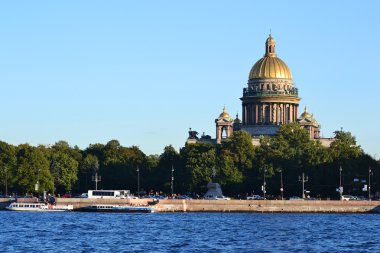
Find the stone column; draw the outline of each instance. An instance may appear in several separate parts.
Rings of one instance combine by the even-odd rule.
[[[290,104],[290,113],[289,111],[290,117],[290,122],[294,122],[293,117],[293,104]]]
[[[272,115],[273,110],[273,106],[271,103],[269,106],[269,115],[268,116],[269,122],[267,123],[272,124],[273,124]]]
[[[216,140],[219,145],[221,142],[221,135],[220,130],[221,132],[221,127],[217,125],[216,130]]]
[[[242,122],[244,126],[246,121],[245,112],[245,105],[242,105]]]
[[[255,113],[256,111],[255,120],[255,126],[258,122],[259,124],[259,105],[257,104],[255,104]]]

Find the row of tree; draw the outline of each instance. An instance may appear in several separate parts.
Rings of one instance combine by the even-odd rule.
[[[69,192],[80,193],[94,188],[94,174],[101,175],[98,189],[129,189],[133,192],[137,192],[137,178],[139,173],[141,190],[170,194],[172,173],[174,173],[174,192],[182,194],[195,193],[202,195],[206,190],[207,183],[212,181],[220,183],[226,195],[233,196],[251,194],[261,194],[265,176],[267,195],[279,196],[282,180],[285,196],[299,195],[303,194],[299,177],[303,173],[307,175],[309,180],[305,183],[306,188],[315,196],[336,198],[340,194],[336,192],[340,178],[346,194],[365,195],[363,188],[370,176],[372,193],[379,192],[379,162],[363,152],[349,132],[335,131],[335,141],[328,147],[323,147],[319,141],[310,140],[307,131],[296,124],[282,126],[276,136],[261,138],[259,147],[252,146],[251,137],[247,132],[237,131],[220,145],[214,145],[205,143],[187,144],[178,152],[171,146],[165,147],[162,155],[146,155],[136,146],[124,147],[116,140],[112,140],[105,144],[93,144],[84,150],[70,146],[66,141],[61,141],[51,146],[31,146],[27,144],[15,146],[0,141],[0,184],[4,194],[32,194],[46,192],[61,194]]]

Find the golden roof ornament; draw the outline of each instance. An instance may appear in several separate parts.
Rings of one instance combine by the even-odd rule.
[[[223,111],[220,115],[219,117],[225,119],[229,121],[233,121],[232,120],[229,114],[227,113],[226,106],[224,106]]]
[[[276,43],[274,39],[270,33],[265,44],[266,48],[265,49],[265,53],[264,57],[257,61],[252,68],[249,75],[249,79],[263,79],[267,78],[269,79],[273,78],[286,79],[292,79],[292,76],[290,70],[286,64],[281,59],[277,57],[276,52]]]

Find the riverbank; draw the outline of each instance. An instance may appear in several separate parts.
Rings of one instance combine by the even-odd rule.
[[[152,206],[156,212],[245,212],[268,213],[380,213],[380,201],[349,201],[327,200],[239,200],[176,200],[166,199],[155,202],[151,199],[100,199],[78,198],[57,198],[57,204],[63,205],[70,204],[74,206],[74,209],[90,205],[97,205],[104,204],[119,205]],[[0,199],[0,209],[4,209],[11,201],[10,199]]]
[[[305,200],[225,200],[161,200],[154,207],[157,212],[247,212],[270,213],[380,213],[380,201],[350,201],[328,200],[309,201]]]
[[[350,201],[328,200],[242,200],[179,200],[165,199],[159,201],[153,205],[155,212],[242,212],[285,213],[380,213],[380,201]],[[153,203],[152,199],[70,199],[57,199],[57,203],[62,204],[72,204],[76,208],[92,204],[114,204],[125,205],[129,204],[133,205],[142,206],[148,205]]]

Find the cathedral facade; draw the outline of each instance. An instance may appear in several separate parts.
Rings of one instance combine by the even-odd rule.
[[[306,107],[300,117],[298,116],[299,112],[299,103],[301,99],[298,95],[298,89],[295,87],[290,70],[284,61],[277,57],[276,50],[276,42],[270,34],[265,43],[265,55],[254,64],[250,71],[248,81],[247,87],[243,89],[243,94],[241,98],[242,104],[242,119],[240,120],[237,114],[235,119],[231,118],[225,107],[219,117],[215,119],[216,129],[216,136],[214,140],[209,136],[204,134],[199,139],[196,131],[189,130],[188,143],[202,142],[215,143],[220,143],[225,139],[230,137],[235,130],[243,130],[250,133],[252,137],[252,141],[254,145],[259,145],[259,140],[260,136],[272,136],[276,134],[281,125],[288,124],[296,122],[308,130],[311,139],[319,139],[324,146],[328,146],[332,140],[326,139],[320,137],[320,127],[313,115],[306,111]]]

